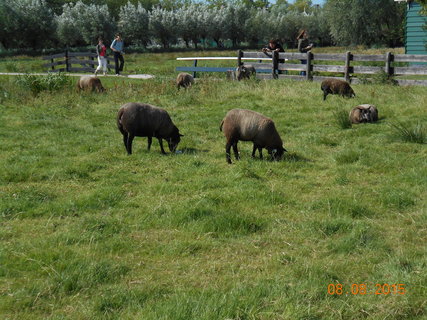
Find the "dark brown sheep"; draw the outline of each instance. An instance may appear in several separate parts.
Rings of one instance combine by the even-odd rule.
[[[253,148],[252,157],[254,157],[257,149],[262,160],[262,148],[266,148],[273,160],[280,160],[285,150],[282,141],[276,129],[273,121],[269,118],[257,112],[243,109],[232,109],[227,113],[220,126],[220,130],[223,131],[226,138],[226,159],[228,163],[232,164],[230,153],[231,145],[233,148],[234,154],[237,160],[239,159],[239,155],[237,145],[238,141],[253,141]]]
[[[176,84],[179,91],[180,87],[186,88],[191,87],[194,82],[194,80],[193,76],[187,73],[179,73],[176,80]]]
[[[326,100],[326,98],[328,94],[338,94],[344,97],[346,97],[350,98],[355,96],[355,94],[352,88],[350,87],[349,83],[343,80],[331,78],[329,78],[324,80],[321,84],[321,89],[323,92],[323,100]]]
[[[235,73],[236,75],[236,79],[239,81],[243,79],[250,79],[252,75],[254,78],[256,75],[256,70],[253,66],[247,65],[249,66],[241,65],[238,67],[237,68]]]
[[[95,76],[81,76],[77,83],[77,89],[80,90],[88,90],[100,92],[104,92],[105,90],[103,87],[99,78]]]
[[[144,137],[148,137],[148,150],[150,150],[153,137],[157,138],[159,142],[161,151],[165,155],[162,139],[164,139],[168,142],[169,150],[174,153],[182,135],[181,136],[178,129],[173,123],[169,115],[166,110],[148,104],[136,103],[127,103],[119,109],[117,117],[117,126],[123,136],[123,141],[129,156],[132,152],[132,142],[135,136]]]
[[[355,107],[351,110],[349,116],[352,123],[357,124],[359,123],[374,122],[378,120],[378,112],[377,108],[373,105],[367,104],[363,104]]]

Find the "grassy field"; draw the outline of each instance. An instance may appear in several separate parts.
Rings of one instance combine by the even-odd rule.
[[[400,123],[409,128],[426,121],[427,93],[425,87],[403,87],[380,85],[354,85],[355,100],[332,96],[323,101],[319,83],[283,81],[264,81],[230,82],[212,77],[201,78],[191,90],[177,90],[173,85],[175,58],[178,54],[127,55],[127,72],[150,73],[159,76],[153,80],[132,80],[114,77],[102,78],[107,94],[76,93],[71,82],[61,89],[34,94],[15,77],[0,77],[0,319],[361,319],[427,319],[427,272],[426,245],[427,241],[427,157],[426,144],[406,142],[393,126]],[[280,163],[250,158],[252,143],[240,143],[241,160],[228,165],[225,159],[225,140],[218,127],[226,112],[233,108],[246,108],[260,112],[274,119],[288,153]],[[156,140],[148,153],[145,138],[135,138],[133,155],[127,155],[115,123],[116,113],[121,104],[132,101],[145,102],[166,108],[184,136],[178,148],[184,153],[162,155]],[[359,125],[344,130],[336,121],[338,113],[361,103],[371,103],[379,107],[379,123]],[[0,61],[0,71],[8,63],[19,69],[28,64],[35,66],[41,60],[8,61]],[[377,284],[401,285],[397,292],[376,295]],[[329,284],[343,285],[343,294],[328,295]]]

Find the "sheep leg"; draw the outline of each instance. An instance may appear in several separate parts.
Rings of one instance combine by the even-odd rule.
[[[257,149],[257,147],[255,144],[253,145],[252,158],[255,158],[255,154]]]
[[[233,149],[236,160],[239,160],[240,159],[239,156],[237,145],[238,142],[235,142],[233,145]]]
[[[128,155],[131,155],[132,153],[132,143],[135,136],[130,134],[129,134],[127,139],[127,143],[126,147],[127,149]]]
[[[148,136],[148,148],[147,148],[149,152],[151,147],[152,141],[152,137],[150,136]]]
[[[162,154],[166,154],[165,149],[164,151],[163,145],[162,138],[158,138],[158,139],[160,146]]]
[[[126,149],[127,151],[127,146],[128,134],[126,132],[122,132],[123,138],[123,142]]]
[[[263,159],[262,150],[261,146],[260,148],[259,146],[258,148],[260,159]]]
[[[328,93],[326,90],[322,93],[324,93],[323,98],[323,100],[326,100],[326,98],[328,94]]]
[[[226,157],[227,163],[231,164],[232,163],[231,158],[230,151],[232,144],[231,142],[227,141],[226,146]]]

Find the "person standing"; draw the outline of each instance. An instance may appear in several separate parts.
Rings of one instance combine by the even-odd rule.
[[[314,45],[309,43],[308,34],[307,30],[303,29],[303,31],[302,29],[297,37],[298,43],[298,51],[301,53],[306,53],[310,51],[313,47]],[[303,64],[307,64],[307,60],[304,59],[300,61]],[[301,71],[300,75],[306,75],[306,71]]]
[[[123,52],[124,46],[124,44],[120,34],[116,34],[115,38],[112,43],[110,47],[114,54],[115,67],[115,71],[117,76],[120,75],[120,72],[123,71],[124,61],[123,57],[124,51]],[[120,64],[119,66],[119,62],[120,60]]]
[[[95,76],[102,68],[103,70],[103,75],[105,76],[107,71],[107,67],[106,50],[107,49],[103,42],[103,39],[101,38],[98,39],[98,44],[96,47],[96,51],[98,59],[98,66],[96,70],[95,71]]]

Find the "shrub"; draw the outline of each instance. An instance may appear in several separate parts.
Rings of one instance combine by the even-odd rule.
[[[27,74],[19,77],[16,81],[17,84],[23,88],[31,91],[35,95],[36,95],[43,91],[56,91],[61,89],[70,84],[70,80],[67,76],[60,74],[48,74],[45,76],[41,76]]]

